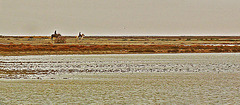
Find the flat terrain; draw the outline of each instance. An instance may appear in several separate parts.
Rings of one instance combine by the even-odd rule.
[[[173,36],[166,37],[160,36],[135,36],[137,37],[129,36],[122,37],[118,36],[104,36],[106,37],[100,36],[90,36],[86,37],[82,40],[78,40],[73,36],[63,36],[63,37],[51,40],[50,37],[42,36],[27,36],[23,37],[9,36],[2,36],[0,39],[0,55],[10,56],[13,55],[15,56],[20,55],[51,55],[74,54],[125,54],[148,53],[208,53],[223,52],[227,53],[232,52],[240,52],[240,37],[234,36],[177,36],[179,37]]]
[[[76,79],[60,80],[0,80],[0,104],[72,104],[240,104],[240,73],[170,73],[95,73],[97,74],[89,73],[83,73],[78,75],[58,75],[61,77],[73,77]]]
[[[63,38],[65,38],[66,43],[54,43],[55,38],[52,42],[51,37],[43,36],[18,36],[20,37],[14,36],[3,36],[1,37],[0,38],[0,44],[11,44],[9,43],[16,44],[23,44],[40,45],[51,44],[55,44],[60,45],[58,44],[67,45],[77,45],[75,44],[82,45],[185,45],[206,44],[219,44],[223,43],[240,44],[240,36],[88,36],[84,37],[82,41],[78,40],[75,36],[63,36]]]

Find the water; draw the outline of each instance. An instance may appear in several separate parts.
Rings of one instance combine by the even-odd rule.
[[[68,71],[75,72],[236,72],[240,71],[240,53],[203,53],[197,54],[134,54],[121,54],[99,55],[51,55],[29,56],[4,56],[0,57],[1,61],[0,65],[0,69],[13,71],[15,70],[40,71],[49,71],[51,70],[57,72],[70,72]]]
[[[29,74],[25,72],[19,74],[15,72],[15,75],[1,74],[3,78],[0,79],[0,104],[240,104],[240,71],[240,53],[209,53],[207,54],[134,54],[120,55],[116,54],[108,55],[55,55],[33,56],[1,56],[0,66],[3,71],[18,71],[18,72],[26,70],[34,74]],[[14,77],[14,80],[8,77]]]

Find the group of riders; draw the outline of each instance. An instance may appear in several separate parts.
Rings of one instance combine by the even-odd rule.
[[[54,34],[51,35],[51,37],[52,41],[54,37],[56,38],[61,37],[61,34],[57,34],[57,31],[55,30]],[[80,32],[79,31],[79,35],[76,37],[80,40],[82,40],[85,35]]]

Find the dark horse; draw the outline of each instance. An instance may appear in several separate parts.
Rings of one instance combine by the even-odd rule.
[[[61,36],[61,34],[57,34],[56,29],[54,33],[54,34],[51,35],[51,40],[53,40],[53,37],[57,38]]]

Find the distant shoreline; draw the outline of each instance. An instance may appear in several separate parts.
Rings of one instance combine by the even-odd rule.
[[[240,35],[88,35],[85,37],[227,37],[225,38],[230,37],[240,37]],[[50,37],[50,35],[1,35],[0,33],[0,37]],[[73,37],[77,36],[77,34],[75,35],[64,35],[63,33],[63,36],[68,37]]]

